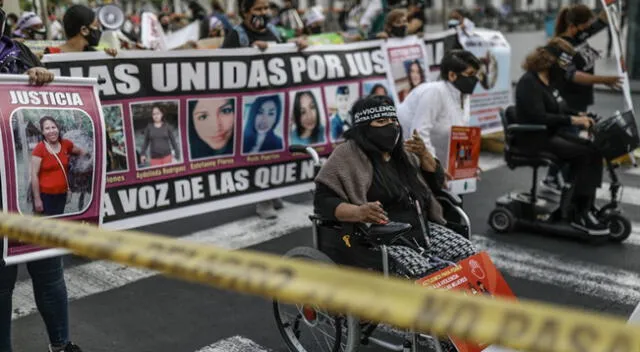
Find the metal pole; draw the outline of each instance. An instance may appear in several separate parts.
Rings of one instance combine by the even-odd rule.
[[[442,12],[443,28],[446,30],[448,27],[448,11],[447,0],[442,0]]]

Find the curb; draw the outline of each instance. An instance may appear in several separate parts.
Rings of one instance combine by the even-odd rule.
[[[488,152],[496,154],[504,154],[504,132],[497,132],[495,133],[486,135],[482,137],[481,150],[482,151]],[[630,157],[627,155],[614,160],[615,163],[619,163],[622,165],[632,165]],[[637,149],[634,153],[635,157],[640,160],[640,149]]]

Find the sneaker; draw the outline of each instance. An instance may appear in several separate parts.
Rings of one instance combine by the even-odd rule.
[[[274,207],[273,203],[270,199],[269,201],[265,201],[257,203],[256,208],[256,212],[259,217],[263,219],[273,219],[277,218],[277,214]]]
[[[78,346],[72,343],[72,342],[68,342],[64,347],[54,347],[51,345],[49,345],[49,352],[82,352],[82,349]]]
[[[541,189],[547,192],[557,195],[561,195],[562,191],[560,186],[556,181],[546,180],[547,179],[540,181],[540,189]]]
[[[573,227],[583,231],[590,235],[599,236],[605,236],[611,234],[608,226],[599,221],[591,211],[584,214],[576,216],[576,218],[571,224]]]
[[[275,210],[279,210],[283,208],[284,208],[284,206],[283,202],[281,198],[277,198],[272,200],[273,204]]]

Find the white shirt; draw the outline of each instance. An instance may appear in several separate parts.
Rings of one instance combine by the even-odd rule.
[[[424,141],[429,152],[442,162],[443,166],[446,167],[447,156],[451,130],[451,126],[467,126],[469,122],[468,117],[465,117],[465,109],[469,112],[469,97],[465,96],[463,104],[461,92],[448,81],[441,80],[423,83],[413,89],[398,108],[398,116],[403,132],[404,139],[410,139],[416,129]]]

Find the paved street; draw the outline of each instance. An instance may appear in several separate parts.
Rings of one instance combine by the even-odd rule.
[[[274,322],[271,303],[262,299],[168,279],[149,272],[104,262],[88,262],[79,258],[68,257],[67,262],[67,281],[71,301],[72,339],[90,352],[132,351],[137,352],[229,352],[273,350],[286,351]],[[499,235],[492,232],[487,225],[487,218],[497,197],[513,189],[527,189],[530,185],[530,170],[512,171],[505,167],[500,155],[482,154],[482,166],[485,170],[478,192],[465,198],[465,207],[471,219],[475,245],[488,251],[517,296],[628,317],[634,307],[640,300],[640,183],[640,171],[636,169],[622,169],[621,178],[626,187],[622,198],[624,210],[634,223],[634,232],[626,243],[596,246],[572,240],[521,232],[509,235]],[[310,244],[310,229],[306,215],[312,211],[310,197],[306,194],[288,199],[279,220],[264,221],[254,217],[254,207],[243,207],[147,227],[141,230],[234,248],[247,248],[274,253],[283,253],[296,246]],[[26,270],[21,269],[20,280],[15,292],[14,343],[16,352],[44,351],[46,347],[46,337],[40,316],[36,313]],[[615,97],[598,93],[596,106],[604,112],[615,110]],[[598,198],[606,198],[603,191]]]

